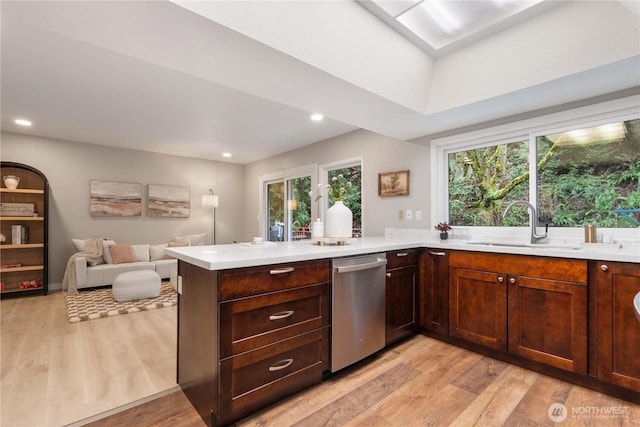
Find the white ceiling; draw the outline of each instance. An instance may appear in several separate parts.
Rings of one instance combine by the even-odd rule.
[[[537,15],[557,5],[557,3],[539,0],[457,0],[453,1],[441,0],[360,0],[359,4],[366,8],[386,23],[394,28],[432,56],[437,57],[447,53]]]
[[[639,85],[638,59],[605,64],[581,74],[568,85],[566,78],[545,82],[545,92],[538,86],[528,86],[490,99],[427,114],[354,83],[218,23],[207,17],[172,2],[19,2],[1,1],[1,130],[65,140],[246,164],[361,128],[399,139],[411,139],[434,133]],[[33,120],[33,127],[21,128],[13,123],[18,116]],[[317,110],[325,114],[324,122],[310,122],[309,115]],[[233,152],[233,158],[227,161],[220,156],[223,151]],[[518,100],[527,97],[526,106]]]

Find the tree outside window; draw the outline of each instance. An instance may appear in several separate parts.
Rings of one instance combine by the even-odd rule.
[[[360,164],[356,166],[348,167],[330,170],[328,172],[328,179],[330,180],[334,177],[338,177],[338,175],[342,175],[347,181],[351,183],[351,186],[345,187],[345,191],[343,195],[343,203],[352,211],[353,219],[353,237],[360,237],[362,233],[362,175],[362,168]],[[333,205],[333,201],[329,199],[327,207],[331,207]]]
[[[449,221],[453,225],[496,226],[522,226],[528,224],[528,213],[525,208],[515,207],[504,220],[502,213],[507,204],[515,200],[529,200],[530,175],[534,175],[535,193],[539,214],[538,223],[559,227],[581,227],[586,223],[593,223],[600,227],[635,227],[640,225],[640,190],[640,119],[636,119],[546,135],[538,135],[533,138],[534,148],[526,140],[449,153],[448,160]],[[528,159],[534,151],[536,160],[534,169],[529,164]]]

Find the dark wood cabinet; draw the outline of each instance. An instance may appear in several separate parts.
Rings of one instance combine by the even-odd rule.
[[[420,250],[416,249],[403,250],[387,252],[386,291],[386,341],[387,345],[414,333],[417,325],[416,306],[416,296],[418,277],[418,266]]]
[[[425,328],[437,332],[447,334],[449,333],[449,261],[448,251],[444,250],[431,249],[427,249],[422,252],[420,261],[419,274],[419,288],[418,297],[419,301],[418,306],[419,324]]]
[[[0,168],[0,177],[12,175],[20,179],[17,188],[6,188],[5,183],[0,190],[0,204],[3,208],[0,218],[0,228],[7,241],[0,243],[0,258],[2,265],[0,269],[0,292],[3,297],[38,293],[46,295],[48,291],[48,201],[49,187],[47,179],[44,174],[32,167],[23,164],[3,161]]]
[[[210,425],[228,425],[268,405],[321,381],[323,372],[329,369],[329,331],[330,319],[329,260],[320,260],[266,266],[216,271],[205,270],[180,261],[179,272],[182,282],[182,293],[179,298],[178,331],[178,382],[203,419]]]
[[[449,308],[449,318],[450,334],[485,346],[507,351],[507,291],[504,274],[467,269],[453,266],[450,271]],[[457,256],[452,253],[451,262],[457,266]]]
[[[510,275],[508,279],[508,350],[523,357],[572,372],[583,374],[587,374],[587,287],[585,274],[582,282],[571,282]]]
[[[539,362],[569,371],[587,374],[587,261],[512,255],[451,251],[449,263],[450,267],[449,310],[450,334],[488,347],[509,352]]]
[[[595,289],[595,314],[592,326],[595,331],[595,372],[598,379],[635,391],[640,393],[640,322],[635,316],[633,306],[633,298],[640,290],[640,264],[608,262],[594,262],[590,262],[591,284]]]

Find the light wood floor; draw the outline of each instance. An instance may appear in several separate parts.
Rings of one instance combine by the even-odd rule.
[[[62,426],[176,387],[176,354],[177,308],[172,307],[70,324],[66,316],[66,304],[63,292],[58,292],[45,296],[5,299],[0,302],[1,344],[0,363],[0,425],[10,427],[26,426],[31,427]]]
[[[640,426],[640,406],[551,378],[419,335],[353,367],[319,385],[239,422],[238,426],[365,426],[370,427],[457,426],[553,426],[547,412],[552,403],[564,403],[569,415],[559,426]],[[176,309],[169,308],[73,324],[67,323],[64,296],[59,293],[50,296],[4,300],[0,303],[2,327],[0,426],[61,426],[175,387]],[[179,391],[95,422],[92,426],[201,426],[205,425],[182,392]],[[613,410],[618,411],[618,416],[606,415]]]
[[[517,367],[419,335],[312,388],[237,423],[241,427],[257,426],[266,427],[366,426],[373,427],[474,426],[554,426],[548,415],[549,407],[556,402],[566,406],[568,417],[558,426],[640,426],[640,406]],[[91,427],[137,426],[163,426],[200,427],[205,425],[181,391],[92,424]],[[618,412],[620,416],[608,415],[612,410]]]

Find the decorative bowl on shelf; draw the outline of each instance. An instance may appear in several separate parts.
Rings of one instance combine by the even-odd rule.
[[[5,183],[6,188],[11,189],[17,189],[18,186],[21,178],[13,175],[8,175],[3,177],[4,185]]]

